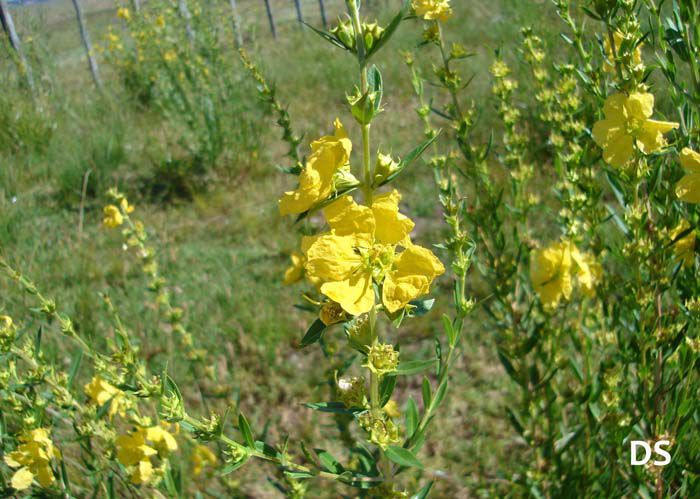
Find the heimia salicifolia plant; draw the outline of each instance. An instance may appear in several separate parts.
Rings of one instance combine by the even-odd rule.
[[[455,360],[465,318],[474,305],[466,296],[465,277],[471,261],[472,245],[454,211],[447,211],[449,241],[439,246],[450,256],[455,277],[453,315],[442,318],[444,336],[434,337],[435,355],[423,360],[399,352],[401,325],[431,311],[431,289],[446,270],[434,252],[411,239],[414,222],[399,210],[401,193],[391,185],[436,140],[437,131],[400,159],[371,149],[371,125],[381,112],[385,89],[379,69],[371,63],[409,13],[408,2],[385,27],[363,21],[357,0],[347,0],[347,15],[331,31],[318,33],[357,61],[358,85],[347,97],[350,119],[359,129],[362,143],[353,145],[340,119],[333,120],[333,132],[312,142],[307,157],[300,156],[301,141],[292,129],[289,116],[250,59],[242,52],[244,64],[258,81],[263,100],[276,112],[293,165],[285,171],[295,176],[294,185],[279,201],[280,213],[293,216],[307,231],[283,279],[288,283],[306,281],[305,307],[317,314],[300,346],[323,345],[329,335],[344,335],[346,347],[332,362],[332,389],[327,400],[309,400],[306,407],[336,421],[339,431],[331,446],[336,457],[320,443],[286,441],[277,445],[266,442],[241,411],[227,380],[214,370],[207,351],[201,348],[158,265],[158,254],[127,196],[113,188],[104,211],[103,227],[121,234],[121,246],[142,272],[158,318],[155,326],[165,339],[167,363],[156,371],[142,350],[144,339],[124,320],[107,292],[101,293],[109,328],[102,343],[86,338],[82,329],[30,280],[0,256],[0,268],[34,305],[27,320],[0,315],[0,439],[4,463],[0,467],[0,493],[5,496],[26,494],[69,497],[186,496],[192,493],[191,476],[229,496],[240,495],[237,482],[228,477],[254,458],[274,465],[278,475],[277,487],[290,497],[304,497],[311,480],[328,480],[342,484],[343,494],[367,497],[427,497],[434,483],[411,473],[430,466],[418,456],[438,410],[447,393],[450,368]],[[191,371],[203,415],[195,415],[177,385],[177,373],[168,370],[176,362]],[[400,377],[422,375],[421,404],[409,397],[402,411],[392,395]],[[448,1],[415,1],[414,12],[425,19],[449,17]],[[47,337],[72,351],[70,366],[52,362],[46,351]],[[212,399],[229,407],[221,413],[209,407]],[[128,23],[133,22],[130,11],[121,7],[119,17]],[[155,28],[164,30],[167,20],[155,17]]]

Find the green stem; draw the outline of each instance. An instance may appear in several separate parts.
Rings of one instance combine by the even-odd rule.
[[[362,32],[362,27],[359,8],[356,0],[346,0],[346,4],[351,17],[354,31],[358,62],[360,69],[360,83],[362,95],[369,90],[368,79],[368,75],[365,57],[366,49]],[[371,124],[362,125],[362,143],[363,185],[363,191],[366,204],[371,204],[373,194],[371,160],[370,135]]]

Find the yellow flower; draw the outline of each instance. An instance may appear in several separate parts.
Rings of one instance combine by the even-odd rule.
[[[686,174],[676,185],[675,191],[678,198],[685,202],[694,203],[700,203],[700,153],[688,148],[684,148],[681,152],[681,157],[680,162],[682,167],[686,170]]]
[[[452,10],[449,4],[449,0],[413,0],[412,6],[417,16],[421,16],[427,20],[447,21],[452,16]]]
[[[127,402],[123,392],[98,376],[94,376],[90,382],[84,386],[85,393],[90,397],[91,401],[100,408],[110,401],[109,416],[112,417],[118,412],[123,413]]]
[[[12,468],[18,468],[11,480],[11,486],[17,490],[24,490],[30,487],[34,479],[43,487],[49,487],[55,480],[50,463],[51,459],[59,456],[50,438],[50,429],[38,428],[24,433],[18,438],[22,442],[16,450],[5,455],[4,460],[7,465]]]
[[[123,217],[121,212],[117,206],[113,205],[109,205],[104,207],[103,214],[104,214],[103,223],[106,227],[111,228],[115,228],[123,224]]]
[[[159,15],[156,19],[155,23],[158,28],[164,28],[166,24],[165,19],[162,15]]]
[[[177,59],[177,52],[173,50],[169,50],[165,52],[163,56],[165,61],[167,62],[171,62]]]
[[[117,437],[115,444],[117,460],[128,469],[131,482],[138,485],[150,481],[153,475],[153,468],[150,458],[157,455],[157,450],[146,443],[146,431],[143,429],[138,429],[130,433]]]
[[[194,476],[199,476],[206,467],[210,466],[214,467],[217,463],[217,457],[207,446],[199,444],[195,448],[191,456],[192,468]]]
[[[603,108],[605,119],[597,122],[593,128],[593,137],[597,144],[603,148],[603,158],[609,164],[616,167],[621,167],[627,164],[634,156],[635,145],[643,154],[649,154],[657,151],[667,145],[663,134],[679,127],[677,123],[657,121],[649,119],[653,115],[654,97],[651,93],[633,93],[628,96],[619,92],[608,97]]]
[[[534,289],[539,295],[544,306],[549,308],[557,306],[561,299],[569,299],[573,288],[571,272],[572,263],[571,248],[571,242],[563,241],[542,249],[537,249],[532,252],[530,266],[530,275]]]
[[[312,153],[299,176],[299,184],[296,190],[285,192],[279,203],[280,215],[297,214],[302,213],[308,210],[315,204],[326,199],[334,190],[334,181],[336,174],[347,167],[352,149],[352,144],[341,122],[336,118],[334,135],[322,137],[311,144]],[[345,175],[351,175],[347,171]]]
[[[117,17],[126,21],[128,21],[131,19],[131,15],[129,10],[128,8],[120,7],[117,12]]]
[[[162,424],[158,426],[153,426],[146,429],[146,439],[157,451],[160,457],[163,458],[167,457],[170,453],[175,451],[179,448],[176,440],[169,430],[170,430],[169,425],[165,424]]]
[[[615,55],[607,37],[604,42],[604,46],[606,58],[603,65],[603,70],[606,72],[616,72],[615,59]],[[642,44],[640,43],[635,48],[632,57],[632,64],[639,67],[642,63]],[[613,38],[614,36],[615,51],[619,57],[621,47],[625,39],[623,34],[619,31],[614,33]]]
[[[400,195],[397,190],[375,197],[371,208],[356,204],[350,196],[343,197],[323,210],[332,232],[319,236],[306,252],[307,262],[305,268],[309,276],[323,282],[319,290],[329,298],[338,303],[348,314],[359,315],[370,311],[375,305],[374,283],[382,286],[382,303],[391,314],[404,307],[412,300],[427,293],[434,278],[444,273],[444,267],[431,251],[412,244],[408,236],[414,225],[410,219],[399,213],[398,206]],[[397,255],[396,250],[398,244],[406,249]]]
[[[694,231],[688,231],[692,227],[687,221],[683,220],[670,234],[671,241],[673,242],[674,255],[683,263],[683,266],[690,266],[694,263],[695,255],[696,236]],[[679,236],[685,232],[689,232],[679,239]]]

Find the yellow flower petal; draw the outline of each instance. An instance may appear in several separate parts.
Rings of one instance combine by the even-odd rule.
[[[307,262],[305,268],[307,273],[310,277],[319,279],[323,281],[343,280],[348,278],[352,273],[362,262],[360,255],[356,252],[357,239],[351,236],[339,236],[332,234],[328,234],[319,237],[307,251]]]
[[[310,209],[319,202],[327,198],[333,191],[333,178],[336,172],[347,165],[352,149],[352,144],[340,122],[336,119],[335,128],[335,135],[322,137],[311,144],[312,152],[299,176],[299,184],[297,189],[285,193],[279,202],[280,215],[297,214],[302,213]]]
[[[681,152],[680,159],[680,163],[682,167],[686,170],[691,173],[700,173],[700,153],[686,147]]]
[[[637,135],[637,145],[644,154],[650,154],[659,150],[666,146],[667,142],[663,135],[663,134],[679,127],[677,123],[657,121],[655,120],[647,120]]]
[[[682,262],[685,267],[692,265],[695,259],[695,247],[696,237],[694,231],[688,231],[691,227],[687,221],[683,220],[669,235],[673,245],[673,250],[676,258]],[[685,232],[689,232],[679,240],[679,236]]]
[[[650,93],[631,93],[625,102],[625,107],[629,117],[641,120],[647,119],[652,116],[654,107],[654,96]]]
[[[143,460],[138,462],[136,467],[133,470],[131,474],[130,479],[133,484],[138,485],[143,484],[149,482],[153,475],[153,468],[152,463],[148,460]]]
[[[619,117],[619,119],[623,119],[623,115],[625,111],[625,105],[627,98],[626,94],[618,93],[609,96],[604,103],[603,112],[607,119],[611,119],[614,117]]]
[[[352,315],[359,315],[369,312],[375,304],[375,298],[371,275],[372,274],[359,272],[347,279],[338,281],[324,283],[321,287],[321,292],[332,300],[340,304],[344,311]]]
[[[387,275],[383,282],[382,300],[388,311],[392,313],[404,307],[411,301],[429,292],[430,285],[435,278],[444,273],[445,269],[439,259],[429,250],[419,246],[412,245],[399,254],[394,263],[394,270]]]
[[[571,243],[564,241],[552,245],[546,248],[534,250],[531,255],[530,274],[534,289],[538,293],[543,304],[548,307],[556,306],[562,298],[569,299],[573,288],[571,274],[572,261],[571,256]]]
[[[37,480],[41,486],[45,488],[48,487],[55,482],[55,478],[52,469],[46,464],[38,467],[35,471]]]
[[[25,490],[30,487],[33,481],[34,476],[28,468],[24,467],[25,468],[21,468],[14,473],[11,479],[11,486],[18,491]]]
[[[634,154],[633,139],[631,136],[623,133],[619,133],[612,136],[603,151],[603,157],[606,162],[612,166],[617,167],[621,167],[628,163],[632,159]]]
[[[413,229],[415,225],[409,218],[399,212],[399,203],[401,199],[401,194],[396,190],[392,191],[375,197],[371,207],[376,223],[375,237],[378,242],[386,244],[397,244],[404,240],[410,233]]]
[[[333,233],[340,236],[353,235],[358,235],[362,234],[366,239],[370,240],[374,237],[375,229],[375,219],[373,213],[369,208],[357,204],[351,196],[344,196],[324,209],[324,215]]]
[[[305,260],[301,254],[295,252],[290,255],[290,259],[292,263],[290,267],[286,270],[284,275],[283,284],[288,285],[298,282],[302,279]]]
[[[153,426],[146,429],[146,440],[150,441],[161,456],[164,456],[171,452],[177,450],[178,446],[177,442],[171,433],[161,426]]]
[[[700,203],[700,173],[691,173],[686,175],[676,184],[675,191],[678,198],[683,201],[691,203]]]

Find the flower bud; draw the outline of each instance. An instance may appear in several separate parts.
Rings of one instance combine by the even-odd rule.
[[[324,325],[329,326],[341,322],[345,319],[346,315],[343,309],[338,303],[334,302],[326,302],[322,307],[319,314],[319,317],[324,324]]]
[[[381,112],[381,93],[373,90],[369,90],[363,94],[360,90],[356,88],[355,93],[347,96],[347,100],[350,105],[352,114],[360,125],[366,125],[370,123],[376,115]]]
[[[375,168],[375,184],[378,184],[388,179],[392,174],[396,173],[399,169],[399,163],[394,160],[390,155],[379,153],[377,157],[377,160]]]
[[[367,358],[366,364],[363,365],[376,374],[381,375],[387,374],[396,371],[399,361],[399,352],[394,350],[393,344],[373,344],[370,348]]]

